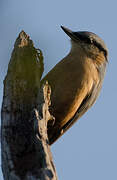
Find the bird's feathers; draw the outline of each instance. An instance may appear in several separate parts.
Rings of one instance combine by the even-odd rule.
[[[51,144],[53,143],[71,127],[76,121],[78,119],[93,105],[99,94],[102,84],[104,78],[107,60],[103,49],[101,52],[101,49],[97,49],[97,46],[92,47],[92,43],[90,49],[89,46],[91,45],[84,44],[85,48],[82,48],[79,41],[77,45],[77,42],[72,40],[72,47],[70,53],[53,68],[42,80],[41,83],[42,85],[46,80],[49,83],[52,89],[51,102],[50,112],[55,118],[55,123],[48,122],[48,133],[49,143]],[[88,34],[84,33],[84,37]],[[95,36],[95,40],[97,38],[96,34]],[[98,38],[98,43],[100,43],[100,41]],[[73,32],[69,31],[69,33]],[[101,46],[103,45],[102,43]]]

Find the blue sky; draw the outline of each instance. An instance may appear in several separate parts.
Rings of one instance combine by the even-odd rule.
[[[1,0],[0,3],[0,105],[2,101],[3,80],[7,71],[7,67],[14,44],[15,40],[22,29],[30,35],[36,47],[42,49],[45,59],[45,74],[70,51],[70,43],[69,39],[61,29],[59,25],[63,25],[75,31],[85,30],[94,32],[103,38],[109,50],[109,62],[106,75],[101,93],[95,105],[62,137],[51,147],[56,168],[59,180],[69,180],[73,179],[88,180],[111,180],[117,180],[117,118],[116,111],[117,85],[116,81],[117,77],[117,62],[116,58],[117,46],[116,44],[117,38],[116,34],[117,30],[117,25],[116,21],[117,15],[117,2],[113,0],[109,1],[105,0],[97,0],[99,1],[92,0],[86,1],[82,0],[76,1],[78,0],[58,0],[60,1],[53,0],[49,1],[33,0]],[[2,174],[0,178],[2,180]]]

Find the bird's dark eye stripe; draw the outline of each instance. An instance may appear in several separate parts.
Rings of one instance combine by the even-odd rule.
[[[100,50],[104,52],[105,57],[107,57],[107,51],[100,45],[102,44],[100,44],[96,41],[95,40],[90,38],[91,37],[83,36],[79,33],[75,32],[74,31],[74,35],[80,39],[82,41],[89,44],[93,44]]]
[[[99,50],[103,51],[105,56],[107,57],[107,52],[100,44],[95,41],[93,41],[93,44],[97,47],[98,47]]]

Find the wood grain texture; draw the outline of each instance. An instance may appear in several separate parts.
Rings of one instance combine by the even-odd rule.
[[[32,40],[31,41],[29,37],[23,30],[19,35],[15,43],[14,49],[9,63],[7,75],[4,81],[4,91],[2,107],[1,116],[1,129],[2,134],[1,139],[2,161],[2,167],[3,175],[5,180],[57,180],[56,172],[54,167],[49,145],[48,143],[47,128],[47,123],[50,116],[48,109],[50,101],[50,93],[47,87],[41,95],[43,100],[40,104],[41,104],[42,110],[41,117],[37,110],[39,109],[37,99],[40,86],[40,80],[43,70],[43,59],[42,52],[34,48]]]

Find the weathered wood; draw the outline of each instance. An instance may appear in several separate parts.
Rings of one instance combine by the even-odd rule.
[[[48,142],[47,131],[47,121],[54,118],[49,114],[48,108],[50,103],[50,96],[51,92],[50,88],[48,84],[45,85],[40,99],[38,94],[40,87],[40,79],[43,72],[43,59],[42,52],[34,48],[33,43],[28,36],[23,30],[17,39],[15,43],[14,49],[9,63],[7,75],[4,81],[4,93],[2,106],[1,117],[1,139],[2,161],[2,167],[3,175],[5,180],[57,180],[55,169],[52,161],[52,157],[49,146]],[[39,114],[39,109],[43,111]],[[37,102],[40,100],[42,102]]]

